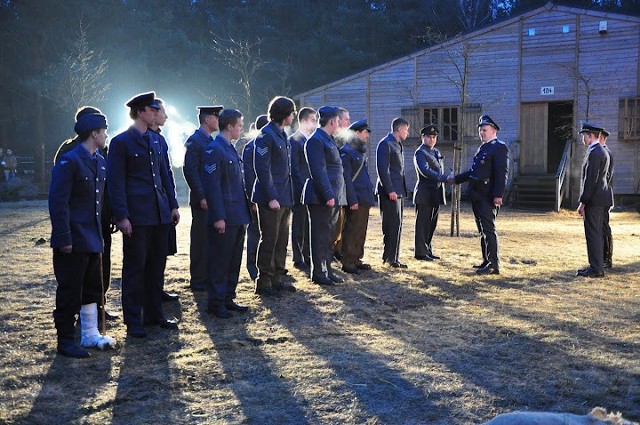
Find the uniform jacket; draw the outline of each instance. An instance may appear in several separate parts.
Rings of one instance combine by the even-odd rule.
[[[608,189],[610,194],[611,202],[611,206],[615,205],[614,204],[614,196],[612,184],[612,180],[614,171],[614,161],[610,151],[606,145],[603,146],[603,147],[609,156],[609,167],[607,171],[607,181]]]
[[[362,147],[356,147],[358,142],[352,141],[344,144],[340,150],[342,163],[344,171],[344,177],[346,190],[347,204],[350,206],[356,204],[367,206],[371,206],[375,205],[374,189],[369,175],[366,150],[363,145]]]
[[[285,132],[271,122],[261,129],[260,133],[255,140],[254,153],[254,168],[256,176],[251,201],[257,204],[268,204],[271,200],[276,199],[282,207],[292,207],[294,203],[291,177],[290,148]]]
[[[205,131],[199,128],[189,137],[185,143],[186,150],[183,171],[185,179],[190,189],[190,205],[199,206],[200,201],[205,198],[202,183],[199,179],[203,164],[202,158],[204,149],[213,139],[210,135],[207,135]]]
[[[148,131],[143,135],[136,129],[132,127],[118,135],[110,142],[109,157],[107,163],[107,185],[112,205],[112,216],[118,221],[124,218],[128,218],[132,225],[147,225],[168,224],[172,222],[171,210],[178,207],[174,189],[175,183],[170,180],[170,166],[166,150],[156,132]]]
[[[243,149],[242,158],[243,163],[244,179],[244,183],[245,191],[247,199],[251,199],[252,195],[253,187],[256,179],[255,170],[253,166],[253,162],[255,145],[255,138],[247,143]]]
[[[483,143],[478,149],[473,159],[471,169],[465,172],[455,176],[455,183],[458,184],[469,181],[468,192],[472,200],[479,200],[483,199],[492,200],[495,198],[502,198],[505,191],[508,172],[508,148],[503,142],[497,139]]]
[[[611,195],[607,179],[610,163],[610,159],[606,150],[599,144],[593,144],[588,148],[583,161],[582,170],[581,189],[579,201],[586,206],[595,206],[608,207],[612,206]]]
[[[335,206],[343,206],[347,204],[343,167],[338,148],[333,138],[320,128],[318,128],[307,141],[304,148],[305,154],[309,167],[310,176],[306,182],[303,191],[303,204],[308,205],[324,205],[331,199],[335,199]]]
[[[300,204],[301,202],[303,188],[306,181],[310,177],[308,166],[304,152],[304,145],[307,139],[305,135],[300,131],[298,131],[289,138],[289,142],[291,147],[291,173],[293,186],[294,200],[295,204]]]
[[[52,248],[59,248],[73,244],[73,252],[99,253],[103,251],[102,224],[102,203],[105,186],[106,172],[106,161],[98,152],[94,157],[81,143],[76,148],[63,155],[53,169],[49,193],[49,209],[52,226],[52,232],[50,244]]]
[[[385,196],[394,191],[400,197],[405,197],[407,192],[405,182],[404,165],[403,148],[402,143],[396,140],[392,133],[390,133],[378,143],[376,153],[376,167],[378,175],[377,183],[376,194]]]
[[[247,225],[251,220],[249,206],[245,191],[243,176],[243,165],[242,160],[235,149],[222,135],[218,135],[204,150],[203,161],[203,167],[201,171],[201,178],[208,207],[207,214],[207,224],[211,226],[217,221],[225,220],[226,225]]]
[[[414,189],[413,200],[414,204],[431,205],[442,205],[446,204],[445,197],[445,187],[443,183],[447,177],[444,173],[444,168],[443,157],[436,148],[430,149],[422,143],[414,153],[414,166],[417,176],[417,180]]]

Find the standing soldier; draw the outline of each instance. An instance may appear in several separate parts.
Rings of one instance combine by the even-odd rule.
[[[246,268],[253,282],[258,278],[258,271],[256,263],[257,253],[260,235],[257,212],[257,206],[251,202],[251,220],[247,228],[247,241]],[[255,141],[255,136],[243,148],[242,156],[244,175],[244,179],[245,191],[247,199],[251,199],[252,192],[256,177],[253,164]],[[266,113],[257,117],[254,126],[257,131],[261,130],[268,122],[268,118]]]
[[[207,287],[207,246],[206,227],[207,205],[200,176],[203,165],[202,157],[205,147],[213,140],[212,133],[218,130],[218,115],[223,108],[222,104],[214,106],[202,106],[196,107],[199,111],[198,118],[200,126],[187,140],[185,144],[186,148],[183,173],[190,190],[189,200],[192,214],[192,220],[190,236],[190,288],[194,291],[204,291]]]
[[[506,186],[508,171],[508,147],[497,138],[497,132],[501,129],[489,115],[482,115],[479,120],[478,128],[481,145],[474,156],[471,169],[454,177],[449,175],[447,182],[459,184],[469,181],[468,190],[477,227],[481,237],[481,247],[483,262],[476,266],[478,274],[499,274],[500,263],[499,256],[498,236],[496,231],[495,222],[499,209],[503,202],[503,197]]]
[[[333,254],[333,237],[337,223],[340,208],[347,204],[342,163],[339,150],[333,136],[338,130],[338,107],[325,106],[318,109],[320,126],[313,134],[305,144],[305,155],[309,165],[310,177],[306,183],[303,195],[303,203],[308,206],[310,225],[311,277],[313,283],[321,285],[333,285],[344,281],[334,274],[331,265]]]
[[[118,315],[111,313],[106,310],[106,293],[110,286],[111,278],[111,256],[112,232],[111,211],[109,197],[107,191],[103,191],[103,195],[101,216],[102,220],[102,235],[104,244],[104,248],[101,257],[102,266],[103,286],[105,301],[99,307],[100,309],[104,308],[104,316],[106,320],[116,320]],[[72,139],[65,140],[59,147],[54,157],[54,165],[57,164],[62,156],[76,147],[80,142],[79,136]],[[91,106],[85,106],[78,109],[75,118],[76,122],[83,116],[89,114],[101,114],[100,110]],[[98,152],[107,160],[108,147],[98,148]],[[99,321],[103,314],[99,314]]]
[[[245,227],[250,221],[250,211],[244,188],[242,173],[242,160],[231,142],[239,139],[243,129],[243,118],[239,111],[232,109],[226,109],[219,114],[220,134],[205,148],[204,162],[202,176],[208,208],[207,219],[208,249],[208,312],[220,318],[229,318],[229,310],[240,312],[248,311],[248,307],[239,305],[234,302],[241,263],[245,232]]]
[[[364,255],[364,249],[370,209],[375,203],[374,189],[370,177],[367,164],[367,150],[365,145],[369,139],[370,131],[366,119],[353,123],[349,128],[355,135],[340,149],[345,181],[347,204],[345,208],[345,222],[342,234],[342,270],[348,273],[358,274],[360,270],[370,270],[371,266],[361,261]]]
[[[281,282],[281,278],[286,272],[285,266],[288,240],[290,211],[293,206],[293,193],[290,160],[290,146],[284,129],[291,125],[296,114],[294,102],[289,98],[278,96],[269,103],[269,124],[262,128],[260,135],[255,139],[254,156],[254,167],[256,175],[252,196],[252,202],[257,204],[260,235],[257,257],[258,276],[255,290],[256,294],[267,295],[273,290],[296,292],[295,286]]]
[[[117,228],[123,233],[122,299],[123,313],[128,335],[141,338],[148,336],[142,324],[158,325],[167,329],[177,329],[177,321],[166,319],[163,313],[161,299],[163,276],[168,250],[169,226],[177,224],[180,217],[173,184],[167,171],[168,160],[159,140],[148,128],[154,124],[156,114],[160,107],[155,101],[155,92],[138,94],[126,103],[130,110],[129,115],[134,122],[130,128],[116,136],[111,142],[107,170],[107,182],[112,204],[112,209]]]
[[[306,206],[302,204],[301,198],[304,185],[309,175],[308,165],[304,153],[304,145],[308,139],[317,127],[317,115],[314,109],[308,107],[304,107],[300,109],[298,116],[298,129],[289,139],[291,147],[291,168],[294,196],[294,205],[292,213],[292,227],[291,232],[292,250],[292,254],[294,265],[297,269],[305,271],[309,269],[310,265],[309,228],[308,214]]]
[[[611,193],[608,184],[608,174],[610,167],[610,159],[608,153],[601,145],[599,141],[603,128],[583,120],[580,132],[582,141],[587,148],[582,167],[581,190],[580,194],[578,212],[584,219],[584,223],[589,263],[588,267],[577,271],[576,275],[586,277],[604,277],[604,233],[603,225],[605,218],[605,214],[612,205]]]
[[[448,176],[444,172],[443,157],[435,146],[437,142],[438,129],[433,125],[429,125],[421,129],[421,135],[422,143],[414,153],[414,166],[417,176],[417,180],[415,185],[413,201],[416,207],[415,240],[415,248],[414,255],[417,260],[433,261],[441,258],[433,254],[432,239],[437,226],[439,207],[445,204],[445,187],[442,182],[446,182]]]
[[[603,223],[604,249],[604,268],[612,268],[613,241],[611,228],[609,224],[610,215],[610,211],[614,204],[614,195],[612,185],[612,180],[614,169],[614,161],[610,151],[606,143],[610,134],[607,130],[603,129],[599,141],[601,145],[608,155],[610,160],[607,172],[607,182],[608,190],[610,193],[611,203],[611,207],[605,211]]]
[[[377,194],[379,198],[382,221],[383,243],[383,262],[394,268],[407,268],[407,265],[399,261],[400,244],[403,216],[403,198],[407,194],[405,179],[403,149],[402,142],[408,137],[409,129],[409,123],[401,118],[395,118],[392,122],[392,131],[378,143],[376,154],[376,167],[378,176],[377,187]]]
[[[107,123],[104,115],[93,113],[81,116],[74,127],[80,141],[75,148],[60,157],[53,169],[49,194],[49,209],[52,226],[51,246],[53,250],[53,267],[58,284],[56,292],[56,307],[53,314],[58,338],[57,352],[65,356],[79,358],[88,357],[89,353],[82,347],[96,347],[101,349],[115,345],[115,339],[100,335],[97,327],[98,305],[103,303],[101,264],[101,253],[103,249],[102,226],[102,204],[106,173],[106,161],[97,150],[105,148]],[[75,318],[76,314],[81,316],[81,347],[74,342]]]

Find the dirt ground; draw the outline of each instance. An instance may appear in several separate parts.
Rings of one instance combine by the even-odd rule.
[[[568,411],[583,414],[597,406],[622,412],[625,418],[640,421],[640,216],[635,212],[612,213],[611,221],[614,234],[614,267],[604,279],[574,278],[575,270],[587,264],[582,220],[573,212],[547,213],[503,209],[498,219],[502,264],[500,276],[478,277],[470,266],[479,261],[479,242],[469,208],[465,205],[461,220],[461,238],[449,237],[449,213],[445,207],[434,243],[440,262],[419,262],[413,259],[413,210],[406,207],[401,257],[410,267],[402,271],[381,266],[382,243],[378,210],[372,210],[365,260],[373,265],[373,271],[345,277],[346,283],[330,289],[313,285],[301,272],[289,267],[298,292],[264,300],[252,295],[252,285],[243,266],[237,301],[252,308],[225,321],[206,315],[206,295],[188,290],[189,210],[184,207],[178,229],[179,253],[167,261],[166,288],[180,295],[180,303],[164,303],[166,314],[182,320],[178,332],[152,328],[145,340],[128,339],[121,320],[108,324],[108,333],[119,341],[119,349],[93,353],[89,359],[70,359],[57,355],[52,317],[56,286],[48,243],[50,229],[46,201],[0,204],[0,423],[184,424],[477,424],[500,413],[516,410]],[[114,240],[112,286],[108,294],[110,310],[120,313],[121,237]]]

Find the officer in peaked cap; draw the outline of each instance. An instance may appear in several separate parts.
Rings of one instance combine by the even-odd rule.
[[[370,208],[375,205],[375,198],[373,185],[368,171],[367,150],[366,146],[370,136],[370,131],[367,120],[363,119],[352,123],[349,128],[353,133],[352,137],[341,147],[340,152],[343,167],[347,201],[347,205],[344,209],[345,213],[345,222],[342,237],[342,250],[341,254],[342,270],[348,273],[359,274],[360,270],[371,270],[371,265],[362,262],[368,224]]]
[[[224,107],[219,105],[211,106],[197,106],[199,127],[185,142],[186,149],[183,170],[184,177],[190,190],[189,202],[192,214],[192,220],[190,236],[190,288],[194,291],[206,291],[207,273],[207,237],[206,216],[208,207],[200,174],[204,164],[203,159],[203,153],[206,147],[213,139],[212,134],[218,130],[218,117]]]
[[[582,141],[587,148],[582,167],[581,190],[579,201],[578,213],[584,218],[585,233],[588,255],[589,266],[577,271],[576,275],[586,277],[604,277],[605,247],[604,243],[605,239],[604,223],[609,218],[605,216],[612,204],[612,194],[609,187],[610,157],[609,153],[602,145],[600,140],[605,128],[586,121],[582,121],[580,132]]]
[[[444,170],[443,157],[435,146],[437,142],[438,130],[435,125],[427,125],[420,130],[422,143],[414,153],[414,166],[417,176],[417,180],[415,185],[413,201],[416,208],[415,237],[415,246],[414,255],[417,260],[431,261],[441,258],[433,253],[431,241],[437,226],[439,207],[445,204],[445,187],[443,183],[448,179]]]
[[[483,115],[479,118],[478,131],[482,143],[475,154],[471,169],[447,180],[459,184],[469,181],[468,189],[477,226],[481,236],[481,247],[484,262],[477,266],[477,274],[499,274],[499,266],[498,238],[495,226],[495,222],[499,209],[502,204],[505,190],[508,172],[508,147],[497,138],[497,131],[501,129],[496,122],[488,115]]]

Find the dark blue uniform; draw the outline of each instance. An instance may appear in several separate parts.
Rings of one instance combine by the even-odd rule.
[[[285,274],[286,255],[288,240],[290,210],[293,205],[293,192],[291,176],[290,155],[290,147],[284,130],[279,129],[275,123],[271,122],[261,129],[261,132],[255,141],[254,152],[254,169],[256,174],[251,201],[257,204],[260,233],[260,239],[257,256],[258,278],[258,286],[263,285],[267,287],[272,284],[279,285],[279,276]],[[280,203],[280,210],[271,210],[267,204],[274,199]]]
[[[433,257],[432,240],[437,224],[440,205],[445,204],[444,183],[447,177],[444,173],[443,157],[436,148],[431,149],[422,143],[414,153],[414,166],[417,176],[414,192],[413,201],[416,207],[415,242],[415,248],[414,253],[416,257]]]
[[[200,179],[200,175],[203,165],[203,154],[204,150],[209,143],[213,141],[213,137],[207,134],[202,128],[198,128],[185,142],[186,151],[183,169],[183,173],[190,190],[189,202],[192,215],[192,221],[190,233],[190,281],[192,287],[203,287],[207,280],[207,249],[206,226],[206,216],[207,212],[200,207],[200,201],[205,198],[203,185]]]
[[[309,209],[310,227],[311,277],[316,280],[328,279],[332,276],[331,263],[333,256],[332,243],[340,207],[347,203],[342,162],[338,148],[334,138],[327,134],[322,128],[318,128],[304,145],[305,155],[309,165],[310,177],[306,182],[303,192],[303,202]],[[331,208],[325,203],[333,198],[336,204]]]
[[[291,147],[291,170],[294,198],[294,205],[292,213],[292,226],[291,233],[293,262],[296,266],[303,267],[310,265],[309,226],[308,214],[306,206],[302,204],[302,192],[306,181],[309,176],[309,170],[304,153],[304,148],[307,138],[301,131],[297,131],[289,139]]]
[[[251,220],[248,202],[244,189],[242,160],[233,146],[222,135],[218,135],[205,149],[203,157],[203,167],[201,175],[208,206],[207,219],[208,250],[209,254],[208,263],[208,305],[210,309],[216,306],[221,306],[235,299],[244,243],[245,227]],[[225,220],[225,232],[220,234],[213,224],[221,220]]]
[[[355,138],[343,145],[340,150],[346,191],[347,205],[345,209],[345,221],[342,236],[342,254],[341,261],[344,269],[351,269],[355,267],[362,266],[362,262],[370,209],[375,203],[374,189],[369,174],[366,148],[363,142]],[[350,206],[358,204],[358,210],[351,210]]]
[[[495,222],[499,209],[494,203],[493,199],[503,197],[506,186],[508,171],[508,147],[502,142],[496,138],[482,144],[478,149],[473,159],[471,169],[454,177],[455,183],[459,184],[469,181],[468,192],[471,201],[477,227],[481,235],[481,248],[484,264],[490,263],[495,270],[500,268],[498,238],[495,226]]]
[[[58,284],[56,292],[56,307],[53,314],[59,340],[66,339],[73,340],[74,335],[75,315],[79,313],[82,305],[94,303],[101,304],[102,291],[101,256],[103,249],[102,224],[102,205],[106,174],[106,160],[98,153],[92,156],[83,144],[78,144],[75,148],[63,155],[53,169],[49,193],[49,210],[52,226],[51,242],[54,271]],[[72,253],[63,253],[60,248],[72,245]]]
[[[247,228],[247,242],[246,265],[247,270],[252,280],[255,280],[258,276],[258,271],[256,263],[258,246],[259,242],[260,234],[258,221],[257,208],[251,208],[251,220]],[[255,142],[255,138],[246,144],[242,152],[242,156],[244,175],[244,182],[245,192],[247,199],[251,199],[253,188],[256,178],[255,171],[253,165]]]
[[[175,184],[171,181],[170,166],[166,150],[157,134],[149,130],[143,134],[133,126],[111,140],[107,169],[107,184],[112,205],[112,215],[117,222],[128,217],[133,229],[131,237],[123,236],[122,302],[125,324],[136,327],[143,325],[143,306],[147,306],[144,312],[144,322],[156,323],[164,319],[161,304],[162,281],[168,252],[169,228],[172,224],[171,210],[178,208],[174,190]]]
[[[588,148],[583,161],[582,170],[581,188],[579,201],[584,205],[584,223],[589,263],[592,271],[599,274],[604,273],[604,231],[603,227],[605,213],[612,205],[612,197],[608,182],[608,176],[610,164],[610,158],[606,150],[598,143],[594,143]]]
[[[376,193],[379,198],[382,220],[383,242],[384,246],[382,260],[388,263],[397,263],[399,258],[400,241],[402,228],[403,210],[403,198],[407,193],[405,181],[403,149],[402,143],[396,140],[394,134],[390,133],[379,142],[376,151],[376,167],[378,176]],[[388,194],[394,192],[399,196],[396,201],[389,200]]]
[[[605,268],[612,268],[613,241],[611,228],[609,224],[610,214],[610,208],[605,210],[603,222],[604,246],[604,264]],[[606,145],[602,145],[609,156],[610,161],[608,170],[607,171],[607,183],[610,194],[611,206],[614,206],[614,196],[612,184],[612,180],[614,169],[614,161],[610,151]]]

